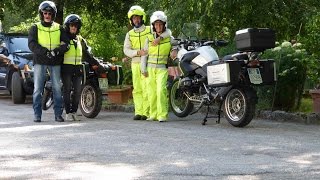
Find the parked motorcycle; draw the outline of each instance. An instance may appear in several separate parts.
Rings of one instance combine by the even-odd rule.
[[[215,41],[199,40],[189,35],[184,35],[188,38],[176,39],[178,47],[178,65],[181,72],[181,76],[173,81],[172,85],[169,91],[169,104],[174,114],[179,117],[185,117],[199,111],[203,106],[207,106],[207,111],[202,123],[205,126],[207,118],[214,117],[218,118],[216,122],[219,124],[222,112],[230,124],[236,127],[243,127],[249,124],[255,115],[256,106],[258,99],[254,86],[272,84],[276,81],[275,61],[271,59],[261,59],[260,57],[263,51],[267,49],[275,46],[275,32],[269,29],[258,29],[251,28],[237,31],[236,36],[236,45],[239,53],[232,54],[220,59],[216,51],[210,46],[221,46],[227,43],[221,40]],[[215,109],[216,116],[209,116],[209,110],[211,106]],[[196,30],[189,30],[185,32],[196,32]],[[190,24],[186,27],[192,27]]]
[[[85,62],[83,65],[83,72],[82,88],[80,97],[79,108],[82,114],[83,115],[88,118],[93,118],[97,116],[101,110],[102,106],[102,92],[106,92],[108,88],[109,82],[113,82],[115,81],[108,78],[107,74],[109,74],[111,78],[115,78],[114,74],[118,74],[115,76],[121,79],[115,82],[122,83],[122,76],[121,66],[113,65],[109,63],[100,63],[100,67],[103,67],[103,70],[96,65],[91,65]],[[46,82],[42,99],[42,109],[45,110],[49,109],[53,103],[53,99],[51,82],[48,75],[48,78]],[[73,98],[73,91],[72,89],[70,98]]]

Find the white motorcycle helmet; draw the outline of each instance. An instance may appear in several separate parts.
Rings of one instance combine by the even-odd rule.
[[[154,23],[159,20],[160,22],[161,20],[164,24],[164,31],[166,30],[167,26],[167,17],[163,11],[155,11],[152,15],[150,19],[151,27],[152,31],[155,32]]]

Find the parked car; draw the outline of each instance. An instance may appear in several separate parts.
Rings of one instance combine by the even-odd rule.
[[[33,54],[28,47],[28,35],[24,34],[14,33],[0,33],[0,44],[3,44],[0,47],[0,53],[3,52],[0,56],[0,89],[4,89],[9,91],[12,96],[12,100],[14,104],[19,104],[24,103],[27,95],[32,95],[34,86],[33,81],[33,64],[32,57],[33,59]]]

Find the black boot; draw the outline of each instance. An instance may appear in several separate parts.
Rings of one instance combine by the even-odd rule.
[[[59,117],[55,117],[55,121],[60,122],[64,122],[64,118],[61,116],[57,116]]]
[[[141,115],[135,115],[133,118],[133,120],[141,120]]]

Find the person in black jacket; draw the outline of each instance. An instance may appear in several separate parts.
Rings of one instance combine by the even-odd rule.
[[[66,115],[65,120],[79,120],[76,114],[78,107],[80,97],[81,89],[81,82],[83,74],[83,69],[82,62],[85,61],[93,65],[97,65],[101,68],[98,60],[94,58],[92,54],[89,52],[87,44],[84,38],[79,34],[82,25],[82,21],[79,15],[75,14],[69,14],[65,19],[64,23],[64,27],[70,41],[70,48],[64,55],[64,59],[62,67],[62,73],[63,91],[64,103]],[[75,90],[74,91],[72,102],[70,100],[71,89]]]
[[[34,118],[34,122],[41,122],[42,111],[41,104],[42,99],[42,95],[44,88],[44,84],[47,72],[49,72],[52,83],[53,94],[54,104],[54,109],[55,121],[59,122],[63,122],[64,120],[62,116],[63,109],[62,105],[61,82],[61,66],[63,59],[63,54],[68,50],[69,46],[69,41],[67,36],[63,28],[59,24],[54,22],[55,16],[56,18],[57,9],[53,1],[43,1],[39,6],[38,10],[41,22],[35,24],[31,27],[29,31],[28,44],[29,48],[34,54],[33,58],[34,70],[34,83],[33,100]]]

